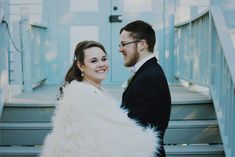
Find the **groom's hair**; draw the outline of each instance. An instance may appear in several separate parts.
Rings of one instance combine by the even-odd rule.
[[[128,24],[122,28],[121,27],[120,34],[124,31],[130,32],[130,36],[134,39],[139,40],[145,39],[148,45],[148,49],[151,53],[152,52],[154,51],[154,47],[156,42],[155,32],[151,25],[143,21],[140,20],[134,21]]]

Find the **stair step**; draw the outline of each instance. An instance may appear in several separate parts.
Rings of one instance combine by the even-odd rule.
[[[218,127],[218,125],[217,120],[182,120],[178,121],[170,121],[169,124],[168,129],[173,128],[189,128],[187,127],[193,128],[204,127],[209,128],[213,128]]]
[[[189,121],[170,121],[169,126],[166,132],[165,139],[165,144],[179,144],[183,143],[187,144],[198,143],[221,143],[221,140],[217,122],[216,120],[196,121]],[[47,134],[51,131],[52,125],[51,123],[0,123],[0,128],[2,140],[0,142],[1,145],[38,145],[42,144],[44,139]]]
[[[20,122],[18,123],[26,122],[30,123],[37,122],[50,122],[55,109],[56,104],[33,104],[31,103],[27,104],[23,104],[7,103],[4,107],[2,115],[0,122],[7,123],[13,123]],[[216,119],[216,115],[214,109],[213,104],[209,103],[203,103],[199,102],[191,103],[185,102],[181,104],[173,104],[172,107],[171,115],[170,119],[173,120],[183,120],[181,119],[188,120],[214,120]]]
[[[171,86],[172,102],[172,109],[170,122],[164,139],[166,146],[167,157],[224,157],[223,147],[221,144],[221,140],[213,104],[209,96],[192,91],[190,91],[186,88],[182,88],[182,86]],[[56,105],[56,101],[50,99],[56,94],[51,94],[58,88],[49,90],[53,92],[48,94],[48,98],[44,99],[46,90],[36,93],[25,93],[17,97],[10,103],[9,101],[4,107],[0,123],[0,146],[0,157],[35,157],[39,155],[45,136],[51,131],[52,127],[51,119]],[[120,88],[115,89],[111,88],[116,92],[116,97],[120,97]],[[24,101],[17,101],[22,100]]]
[[[181,121],[170,121],[169,124],[168,128],[166,131],[164,139],[166,145],[167,144],[192,144],[211,143],[222,143],[219,130],[218,125],[216,120],[185,120]]]
[[[223,146],[221,145],[188,145],[184,146],[182,145],[178,145],[170,146],[166,145],[165,148],[167,156],[168,157],[224,157]],[[26,157],[24,156],[30,157],[34,157],[38,156],[41,150],[41,146],[35,147],[27,147],[19,146],[3,147],[4,146],[0,147],[1,153],[0,151],[1,157]]]
[[[0,145],[40,145],[42,144],[44,139],[49,132],[51,131],[52,125],[51,123],[0,123],[0,134],[1,138]]]
[[[1,149],[0,153],[1,157],[34,157],[38,156],[41,150],[41,147],[36,147],[30,146],[32,147],[26,146],[8,146],[10,147],[4,146],[0,146],[0,151]]]
[[[6,130],[8,129],[17,130],[28,129],[32,130],[43,129],[51,129],[52,127],[52,123],[0,123],[0,129]]]
[[[36,122],[50,122],[57,102],[56,99],[59,90],[59,86],[42,86],[33,92],[29,93],[23,93],[20,95],[16,96],[9,101],[4,106],[0,122],[6,123],[23,122],[31,123]],[[189,120],[211,120],[216,119],[215,113],[211,99],[207,94],[203,94],[189,89],[183,86],[179,85],[171,85],[170,87],[172,98],[172,105],[171,120],[178,120],[182,119]],[[121,96],[123,89],[119,86],[115,86],[106,86],[106,89],[114,96],[121,100]]]
[[[211,103],[205,103],[207,102],[201,103],[203,102],[197,103],[193,103],[183,102],[185,103],[178,104],[174,104],[172,105],[170,119],[173,120],[215,120],[217,119],[216,116],[213,104]]]
[[[165,148],[167,156],[168,157],[225,157],[224,152],[223,145],[178,145],[170,146],[166,145]]]
[[[6,123],[10,122],[8,123],[20,122],[18,123],[27,122],[50,122],[55,108],[55,104],[45,103],[47,104],[27,103],[23,104],[19,103],[7,103],[4,107],[0,122]]]

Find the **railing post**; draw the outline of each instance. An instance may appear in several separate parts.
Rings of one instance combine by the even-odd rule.
[[[210,88],[213,88],[213,75],[212,77],[213,73],[214,65],[213,59],[213,55],[212,57],[213,53],[213,47],[212,43],[213,45],[212,39],[213,41],[213,30],[212,25],[213,27],[212,22],[213,22],[212,19],[211,11],[209,11],[209,46],[208,44],[209,48],[208,46],[209,56],[209,73],[208,71],[209,76],[208,76],[209,78],[208,83]]]
[[[193,57],[192,44],[192,22],[190,22],[189,25],[189,47],[188,45],[187,49],[188,47],[187,52],[190,53],[190,57],[189,58],[190,60],[189,67],[190,65],[189,70],[189,79],[192,80],[193,74],[193,60],[192,55]]]
[[[0,1],[0,117],[1,117],[3,106],[9,96],[9,89],[8,68],[8,56],[9,40],[7,32],[7,22],[5,21],[8,21],[8,9],[9,3],[10,2],[2,0],[4,1]]]
[[[32,90],[32,68],[31,51],[31,46],[29,30],[29,25],[27,13],[27,9],[25,8],[21,8],[21,17],[20,24],[21,42],[22,58],[23,70],[22,68],[23,76],[23,87],[25,92],[31,92]]]
[[[166,17],[165,13],[166,15],[165,4],[165,0],[163,0],[163,12],[162,17],[163,23],[163,27],[162,42],[162,54],[160,51],[159,56],[160,63],[164,71],[166,71],[165,61],[166,59],[165,55],[166,51],[165,53],[166,49],[166,33],[165,26],[166,28],[165,23],[165,15]]]
[[[15,81],[9,83],[12,85],[20,85],[20,91],[16,91],[16,89],[14,89],[16,93],[21,93],[23,88],[23,70],[22,72],[23,66],[22,59],[23,55],[21,51],[16,50],[16,48],[12,48],[10,52],[13,53],[14,58],[13,61],[14,63],[9,64],[9,67],[12,69],[14,69],[14,75],[11,75],[9,76],[10,80],[14,80]],[[19,21],[13,21],[12,24],[12,34],[14,38],[14,43],[19,47],[21,43],[20,29],[20,25]],[[13,95],[15,95],[14,93]]]
[[[169,61],[168,59],[169,64],[167,72],[168,77],[168,81],[171,83],[174,83],[175,81],[175,71],[174,64],[175,64],[174,60],[175,56],[174,51],[174,15],[170,15],[169,18]]]
[[[233,107],[232,108],[231,110],[234,111],[235,109],[235,90],[233,85],[232,96],[232,98],[231,102]],[[231,142],[232,140],[231,149],[231,154],[234,155],[235,155],[235,136],[232,136],[232,137]],[[235,129],[235,125],[234,123],[230,131],[231,133],[231,135],[233,135]],[[231,119],[234,120],[235,119],[235,115],[233,112]]]

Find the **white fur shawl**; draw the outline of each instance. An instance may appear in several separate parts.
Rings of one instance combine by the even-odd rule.
[[[81,82],[73,81],[63,89],[64,95],[62,99],[60,100],[53,118],[53,130],[46,138],[42,150],[41,157],[153,157],[157,150],[159,141],[157,134],[152,128],[144,129],[134,121],[129,119],[126,113],[119,106],[116,102],[93,86]]]

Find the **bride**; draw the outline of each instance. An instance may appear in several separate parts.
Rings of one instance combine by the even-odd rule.
[[[66,84],[61,89],[61,94],[53,118],[53,128],[50,134],[45,139],[42,151],[40,156],[43,157],[155,157],[158,147],[159,139],[155,130],[150,127],[144,128],[135,121],[128,118],[126,112],[118,106],[118,104],[115,99],[108,94],[101,86],[102,79],[104,80],[109,67],[106,52],[104,48],[100,43],[93,41],[82,41],[75,47],[74,61],[72,66],[67,73],[65,79]]]

